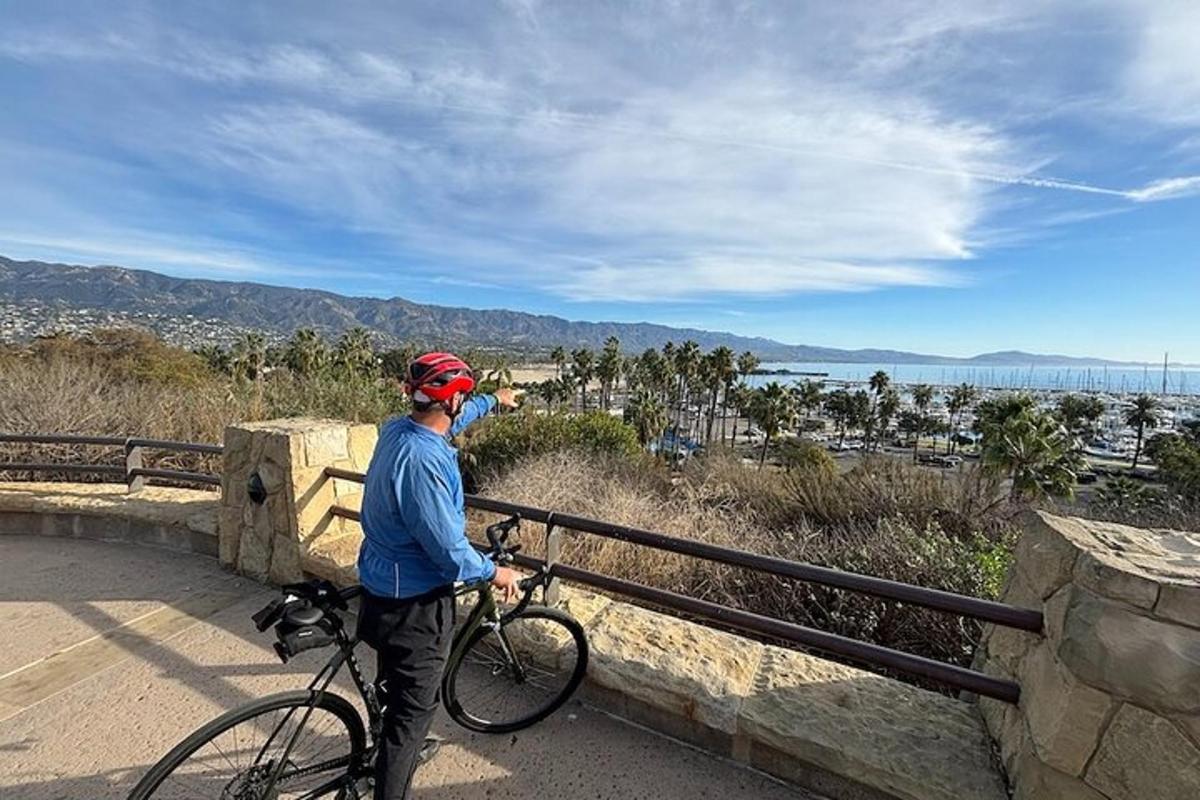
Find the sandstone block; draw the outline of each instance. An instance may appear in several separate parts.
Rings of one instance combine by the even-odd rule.
[[[1039,512],[1028,512],[1022,519],[1022,533],[1014,554],[1014,573],[1020,576],[1034,593],[1039,601],[1045,599],[1070,580],[1079,549],[1075,542],[1078,533],[1073,530],[1074,521]]]
[[[834,774],[845,776],[885,794],[906,800],[1000,800],[1006,796],[1002,782],[991,761],[990,744],[974,706],[857,669],[790,650],[767,646],[751,695],[743,703],[738,722],[742,734],[775,750]]]
[[[219,512],[218,521],[218,556],[222,565],[233,568],[238,562],[238,548],[241,536],[241,522],[242,514],[241,509],[222,506]]]
[[[271,582],[276,584],[293,583],[304,580],[304,571],[300,563],[300,544],[292,534],[287,533],[276,536],[271,548],[271,565],[267,575]]]
[[[1018,757],[1010,771],[1015,787],[1013,800],[1110,800],[1105,796],[1088,786],[1082,778],[1065,774],[1046,765],[1039,760],[1028,746]]]
[[[748,692],[762,652],[762,645],[736,636],[625,604],[614,603],[607,606],[592,623],[589,633],[591,652],[589,675],[598,684],[650,706],[729,734],[737,730],[737,711]]]
[[[237,550],[236,571],[259,580],[266,580],[270,571],[273,541],[265,510],[260,507],[257,511],[248,506],[244,511],[243,516],[251,516],[251,525],[243,524]]]
[[[1117,557],[1102,551],[1082,552],[1075,564],[1074,573],[1075,582],[1097,594],[1119,600],[1141,608],[1151,609],[1157,600],[1159,588],[1155,581],[1124,568]]]
[[[1159,616],[1194,627],[1200,628],[1200,584],[1190,585],[1171,583],[1166,583],[1161,586],[1159,599],[1154,611]]]
[[[985,697],[980,697],[978,701],[979,709],[993,740],[999,745],[1000,757],[1005,770],[1011,774],[1015,768],[1015,761],[1021,752],[1029,748],[1029,736],[1023,716],[1015,705]]]
[[[595,621],[603,610],[609,606],[612,600],[606,596],[583,589],[564,585],[560,587],[559,601],[556,607],[560,608],[573,617],[586,629]]]
[[[361,535],[325,535],[317,538],[301,555],[301,564],[305,571],[343,587],[356,584],[358,580],[356,565],[358,551],[361,544]]]
[[[1168,720],[1130,704],[1125,704],[1117,712],[1086,775],[1086,782],[1112,800],[1193,800],[1200,795],[1200,751]]]
[[[349,457],[352,464],[350,468],[360,472],[365,472],[369,464],[378,436],[378,428],[373,424],[358,424],[350,426],[348,439]]]
[[[295,508],[297,533],[301,542],[307,542],[325,532],[332,523],[333,518],[328,511],[335,503],[333,480],[326,477],[322,467],[305,467],[292,469],[292,492],[295,499]]]
[[[1063,637],[1058,649],[1059,658],[1077,677],[1093,686],[1158,710],[1185,713],[1200,712],[1200,631],[1138,615],[1125,606],[1076,587],[1066,614]]]
[[[1044,763],[1069,775],[1080,776],[1096,747],[1113,701],[1104,693],[1082,684],[1057,664],[1050,646],[1044,643],[1034,651],[1027,660],[1021,678],[1022,694],[1020,707],[1026,718],[1031,741],[1036,754]]]
[[[1043,608],[1044,626],[1045,637],[1051,642],[1056,644],[1062,640],[1066,614],[1073,589],[1071,583],[1061,588],[1045,601]]]
[[[989,661],[996,664],[1009,675],[1017,674],[1026,655],[1037,645],[1041,638],[1037,635],[1029,632],[1000,626],[996,626],[988,640],[987,651]]]
[[[336,461],[349,458],[348,427],[346,423],[330,422],[319,424],[315,423],[303,432],[306,465],[310,467],[321,467],[332,464]]]

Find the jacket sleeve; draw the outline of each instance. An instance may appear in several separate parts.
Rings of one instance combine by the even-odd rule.
[[[394,487],[400,502],[400,513],[406,528],[419,544],[446,582],[489,580],[495,575],[495,565],[472,547],[465,534],[462,513],[455,507],[454,494],[445,476],[434,461],[424,459],[412,459],[398,472]]]
[[[487,394],[474,397],[466,402],[451,426],[449,434],[452,437],[456,436],[471,424],[491,412],[497,406],[497,401],[494,395]]]

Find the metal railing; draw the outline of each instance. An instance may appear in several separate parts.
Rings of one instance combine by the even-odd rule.
[[[149,479],[178,483],[187,483],[220,486],[221,476],[209,473],[148,467],[145,463],[145,451],[191,452],[218,455],[224,453],[221,445],[173,441],[138,437],[118,437],[58,434],[12,434],[0,433],[0,443],[103,446],[124,448],[124,465],[85,463],[13,462],[0,462],[0,472],[68,472],[123,477],[129,492],[139,491]]]
[[[565,579],[683,613],[704,618],[745,631],[932,680],[954,688],[1016,704],[1021,692],[1017,683],[955,665],[707,601],[694,598],[561,563],[562,529],[571,530],[786,578],[800,580],[915,605],[1035,633],[1043,631],[1042,612],[962,595],[668,536],[658,533],[474,495],[465,495],[468,508],[509,515],[545,525],[545,560],[518,554],[515,562],[530,569],[547,568],[553,579],[545,600],[552,604],[557,598],[557,579]],[[362,483],[363,474],[327,466],[326,477]],[[358,511],[334,505],[331,514],[358,522],[360,518]]]

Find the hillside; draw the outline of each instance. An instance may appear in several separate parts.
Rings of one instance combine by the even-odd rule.
[[[965,359],[880,349],[849,350],[783,343],[763,338],[645,323],[585,322],[500,309],[482,310],[418,304],[399,297],[386,299],[342,296],[331,292],[251,283],[179,278],[153,272],[110,266],[91,267],[30,261],[16,261],[0,256],[0,299],[17,305],[31,302],[125,313],[147,313],[219,319],[239,328],[250,328],[286,335],[303,326],[332,335],[353,326],[367,327],[385,342],[419,339],[429,341],[429,331],[443,332],[444,344],[472,344],[540,351],[556,345],[600,347],[608,336],[617,336],[629,352],[690,339],[706,350],[723,344],[739,352],[750,349],[765,361],[1008,365],[1052,364],[1101,365],[1114,362],[1007,351]]]

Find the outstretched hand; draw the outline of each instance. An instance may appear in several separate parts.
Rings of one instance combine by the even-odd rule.
[[[499,405],[508,408],[516,408],[518,405],[518,400],[521,393],[510,387],[503,387],[495,390],[494,395]]]

